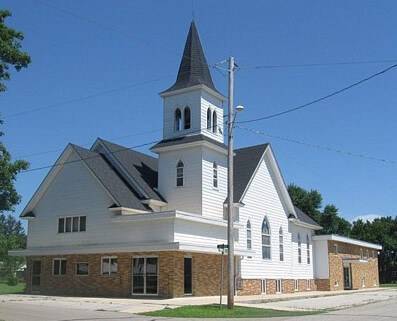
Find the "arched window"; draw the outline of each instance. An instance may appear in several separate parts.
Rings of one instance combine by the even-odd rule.
[[[262,224],[262,258],[265,259],[271,259],[271,245],[270,232],[270,228],[269,223],[266,217],[265,217]]]
[[[182,116],[181,112],[179,108],[178,107],[175,111],[174,120],[174,129],[175,131],[179,131],[181,130]]]
[[[210,130],[212,126],[211,122],[212,118],[211,116],[212,114],[210,107],[209,109],[208,107],[207,112],[207,129],[209,129]]]
[[[189,107],[185,107],[184,110],[184,129],[190,129],[191,127],[191,112]]]
[[[179,161],[178,162],[176,168],[176,186],[183,186],[184,184],[184,164],[181,160]]]
[[[213,116],[212,118],[213,124],[212,129],[213,133],[217,133],[217,115],[216,111],[213,112]]]
[[[310,264],[311,263],[310,252],[310,240],[309,235],[307,235],[306,240],[306,244],[307,260],[307,264]]]
[[[283,238],[283,231],[282,227],[280,227],[279,232],[279,249],[280,257],[280,261],[284,261],[284,255]]]
[[[251,224],[249,220],[248,220],[246,225],[247,241],[247,249],[252,249],[252,241],[251,228]]]
[[[213,187],[217,188],[218,186],[218,167],[216,162],[214,162],[213,165]]]
[[[301,243],[301,237],[299,232],[297,236],[298,246],[298,263],[301,263],[302,262],[302,258]]]

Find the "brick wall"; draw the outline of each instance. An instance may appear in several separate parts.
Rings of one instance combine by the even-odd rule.
[[[176,297],[184,295],[184,256],[192,257],[192,279],[193,295],[201,296],[218,295],[220,286],[221,264],[221,257],[217,255],[177,252],[129,253],[96,254],[84,255],[66,255],[31,257],[27,258],[27,292],[31,294],[32,260],[41,260],[42,264],[40,294],[57,295],[86,296],[131,297],[132,287],[132,257],[137,256],[157,256],[159,260],[159,296],[164,297]],[[111,276],[101,276],[101,256],[118,256],[118,273]],[[53,276],[52,270],[53,258],[63,258],[67,260],[66,275]],[[89,274],[85,276],[76,275],[75,271],[77,262],[84,262],[89,264]],[[227,257],[224,255],[224,293],[226,293],[227,285]]]
[[[262,290],[261,279],[242,279],[242,290],[237,291],[238,295],[244,296],[245,295],[258,295],[262,294]],[[310,288],[308,288],[308,284],[306,279],[298,279],[298,291],[303,292],[306,291],[315,291],[317,287],[315,280],[311,279],[309,280],[309,284]],[[295,279],[281,279],[282,289],[282,293],[292,293],[297,292],[295,289]],[[277,290],[276,284],[277,280],[275,279],[266,279],[266,294],[270,295],[277,294],[276,290]]]

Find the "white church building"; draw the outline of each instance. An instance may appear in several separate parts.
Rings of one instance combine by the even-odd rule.
[[[66,147],[20,215],[28,221],[27,249],[9,252],[27,258],[27,292],[46,294],[110,296],[125,297],[144,295],[167,297],[217,295],[219,291],[222,258],[216,245],[226,243],[227,223],[224,217],[224,205],[227,195],[227,149],[224,142],[224,97],[214,86],[194,22],[191,23],[175,84],[160,94],[163,100],[163,140],[151,147],[154,157],[99,138],[87,149],[71,144]],[[293,205],[270,144],[264,144],[235,150],[234,164],[235,244],[236,295],[286,293],[297,291],[331,290],[378,286],[377,253],[381,248],[377,245],[333,235],[314,235],[321,228],[314,220]]]

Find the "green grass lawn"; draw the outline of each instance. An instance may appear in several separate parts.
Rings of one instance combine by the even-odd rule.
[[[3,294],[8,294],[23,293],[25,288],[25,283],[19,283],[15,286],[10,286],[5,283],[0,283],[0,295]]]
[[[380,284],[380,287],[391,288],[397,288],[397,283],[390,283],[386,284]]]
[[[193,318],[239,318],[262,317],[280,317],[298,316],[322,313],[319,311],[282,311],[270,309],[265,309],[239,306],[235,306],[233,310],[229,310],[224,305],[221,310],[218,305],[202,305],[198,306],[185,306],[172,309],[168,308],[150,312],[142,313],[142,315],[158,317],[170,317]]]

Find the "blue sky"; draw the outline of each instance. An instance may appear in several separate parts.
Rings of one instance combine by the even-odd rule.
[[[32,64],[24,71],[13,74],[6,93],[0,95],[0,110],[4,120],[5,142],[14,156],[27,158],[33,168],[52,164],[68,142],[89,147],[98,136],[126,146],[132,146],[160,138],[162,123],[162,103],[158,93],[171,85],[175,78],[192,14],[192,1],[85,1],[3,0],[1,7],[11,10],[14,16],[7,23],[25,33],[23,47],[31,54]],[[397,48],[395,41],[397,2],[391,1],[208,1],[194,2],[194,14],[208,62],[214,64],[233,54],[241,68],[236,75],[236,102],[247,107],[239,120],[255,118],[304,103],[355,82],[393,64],[387,63],[256,69],[250,67],[261,65],[281,65],[365,61],[397,60]],[[269,134],[385,159],[396,160],[397,69],[342,94],[303,110],[273,119],[244,125],[251,129],[261,130]],[[236,147],[271,142],[287,183],[293,182],[306,188],[318,189],[323,195],[325,203],[334,203],[347,220],[360,215],[395,215],[397,188],[395,181],[397,164],[379,162],[301,145],[237,129],[236,134]],[[48,170],[19,174],[17,185],[23,199],[15,214],[19,214]],[[226,78],[219,73],[212,71],[217,88],[226,94]]]

